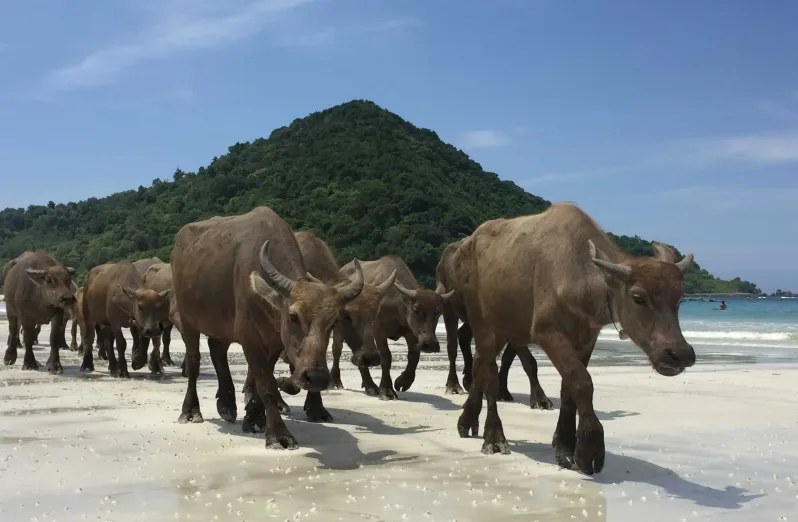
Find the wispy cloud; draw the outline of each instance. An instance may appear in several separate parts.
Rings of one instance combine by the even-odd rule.
[[[496,130],[475,130],[464,134],[459,141],[462,147],[467,148],[494,148],[506,146],[510,144],[510,138],[503,132]]]
[[[333,41],[335,36],[335,32],[333,28],[328,28],[324,30],[307,34],[294,34],[280,39],[278,44],[284,47],[311,47],[325,45]]]
[[[316,0],[259,0],[231,1],[227,10],[220,11],[218,3],[212,10],[203,2],[193,3],[180,0],[165,0],[160,4],[148,4],[153,20],[133,42],[112,46],[93,52],[78,62],[58,69],[45,79],[45,88],[52,91],[74,89],[111,83],[116,80],[121,72],[145,60],[164,58],[188,51],[224,46],[256,34],[268,23],[283,14]],[[180,4],[181,13],[174,9],[175,4]]]
[[[764,165],[774,165],[798,162],[798,131],[791,131],[782,133],[741,136],[724,138],[716,138],[705,140],[699,140],[694,143],[695,152],[699,158],[704,157],[708,160],[715,160],[721,162],[743,162]]]
[[[649,199],[719,210],[729,210],[742,207],[749,208],[764,204],[771,205],[793,205],[798,204],[798,188],[788,187],[760,187],[733,185],[726,186],[710,185],[692,185],[679,188],[642,194],[640,196]]]
[[[413,17],[401,17],[382,23],[365,28],[370,31],[380,32],[401,30],[420,26],[422,25],[421,21]]]

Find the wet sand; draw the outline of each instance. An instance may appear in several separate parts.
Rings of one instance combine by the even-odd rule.
[[[486,456],[480,452],[481,439],[459,439],[455,427],[464,396],[445,396],[445,354],[424,355],[414,385],[396,401],[386,402],[362,394],[359,375],[346,361],[342,377],[347,390],[324,393],[325,405],[336,420],[330,424],[311,424],[304,421],[303,394],[285,397],[292,410],[286,422],[301,446],[293,452],[265,450],[262,435],[242,434],[244,363],[239,346],[231,348],[231,364],[238,395],[239,419],[234,425],[220,420],[215,407],[216,379],[203,342],[203,362],[198,390],[205,423],[184,425],[177,423],[186,385],[177,368],[169,368],[163,377],[151,377],[145,367],[126,381],[108,377],[106,362],[95,360],[96,372],[81,374],[77,356],[62,350],[63,376],[21,370],[22,352],[15,367],[0,367],[0,520],[17,521],[315,520],[320,521],[568,521],[793,520],[798,509],[798,415],[798,364],[701,364],[683,376],[668,379],[630,361],[617,365],[600,356],[592,373],[596,390],[595,405],[604,426],[608,452],[604,472],[593,477],[556,468],[550,443],[558,414],[559,376],[540,353],[540,382],[555,404],[555,411],[529,410],[528,383],[518,363],[510,373],[510,389],[516,401],[498,406],[513,454]],[[394,379],[404,366],[403,347],[396,346]],[[176,363],[182,361],[182,343],[176,338],[172,345]],[[40,345],[35,354],[43,367],[49,350]],[[7,338],[7,323],[0,323],[0,343]],[[46,326],[39,338],[48,339]]]

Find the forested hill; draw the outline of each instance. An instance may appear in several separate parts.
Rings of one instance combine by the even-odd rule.
[[[481,168],[464,153],[440,140],[434,131],[418,128],[370,101],[357,100],[314,113],[272,132],[270,138],[232,145],[227,153],[194,173],[175,171],[172,181],[154,179],[151,186],[79,202],[0,211],[0,265],[24,251],[43,247],[63,262],[79,269],[80,281],[88,269],[104,262],[156,255],[167,261],[176,231],[186,223],[216,215],[240,214],[264,203],[278,212],[296,230],[311,229],[328,243],[342,264],[354,258],[371,259],[390,253],[399,255],[409,264],[421,282],[432,287],[437,260],[446,244],[469,233],[484,220],[540,212],[551,203]],[[697,267],[688,274],[686,292],[718,292],[753,291],[753,283],[719,280]],[[634,255],[651,254],[650,243],[639,238],[616,237],[622,247]]]

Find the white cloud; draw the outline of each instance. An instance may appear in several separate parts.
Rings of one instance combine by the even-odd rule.
[[[182,0],[164,0],[161,4],[145,2],[142,7],[151,13],[153,21],[134,42],[116,45],[95,51],[76,63],[54,71],[45,81],[48,90],[65,90],[113,83],[122,71],[146,60],[168,57],[183,52],[200,49],[218,47],[252,36],[281,14],[316,0],[259,0],[231,1],[223,12],[219,4],[213,4],[201,1],[189,2]]]
[[[696,143],[697,151],[707,155],[707,159],[714,159],[720,161],[747,162],[763,165],[773,165],[798,162],[798,131],[776,134],[742,136],[707,140]]]
[[[367,30],[379,32],[398,30],[414,27],[418,27],[422,25],[421,21],[412,17],[401,17],[379,24],[367,28]]]
[[[510,141],[509,137],[503,132],[496,130],[476,130],[464,134],[460,140],[461,146],[465,148],[495,148],[509,145]]]
[[[784,205],[792,207],[792,205],[798,204],[798,188],[786,187],[719,186],[714,185],[693,185],[673,189],[653,192],[640,195],[646,198],[716,210],[729,210],[741,207],[751,210],[763,205],[772,206]]]
[[[280,39],[278,44],[284,47],[313,47],[327,44],[333,41],[335,34],[334,29],[330,28],[314,33],[293,35]]]

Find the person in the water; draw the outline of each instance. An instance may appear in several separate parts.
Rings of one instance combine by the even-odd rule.
[[[721,310],[726,310],[727,308],[727,304],[726,306],[725,300],[722,300],[719,306],[720,311]]]

